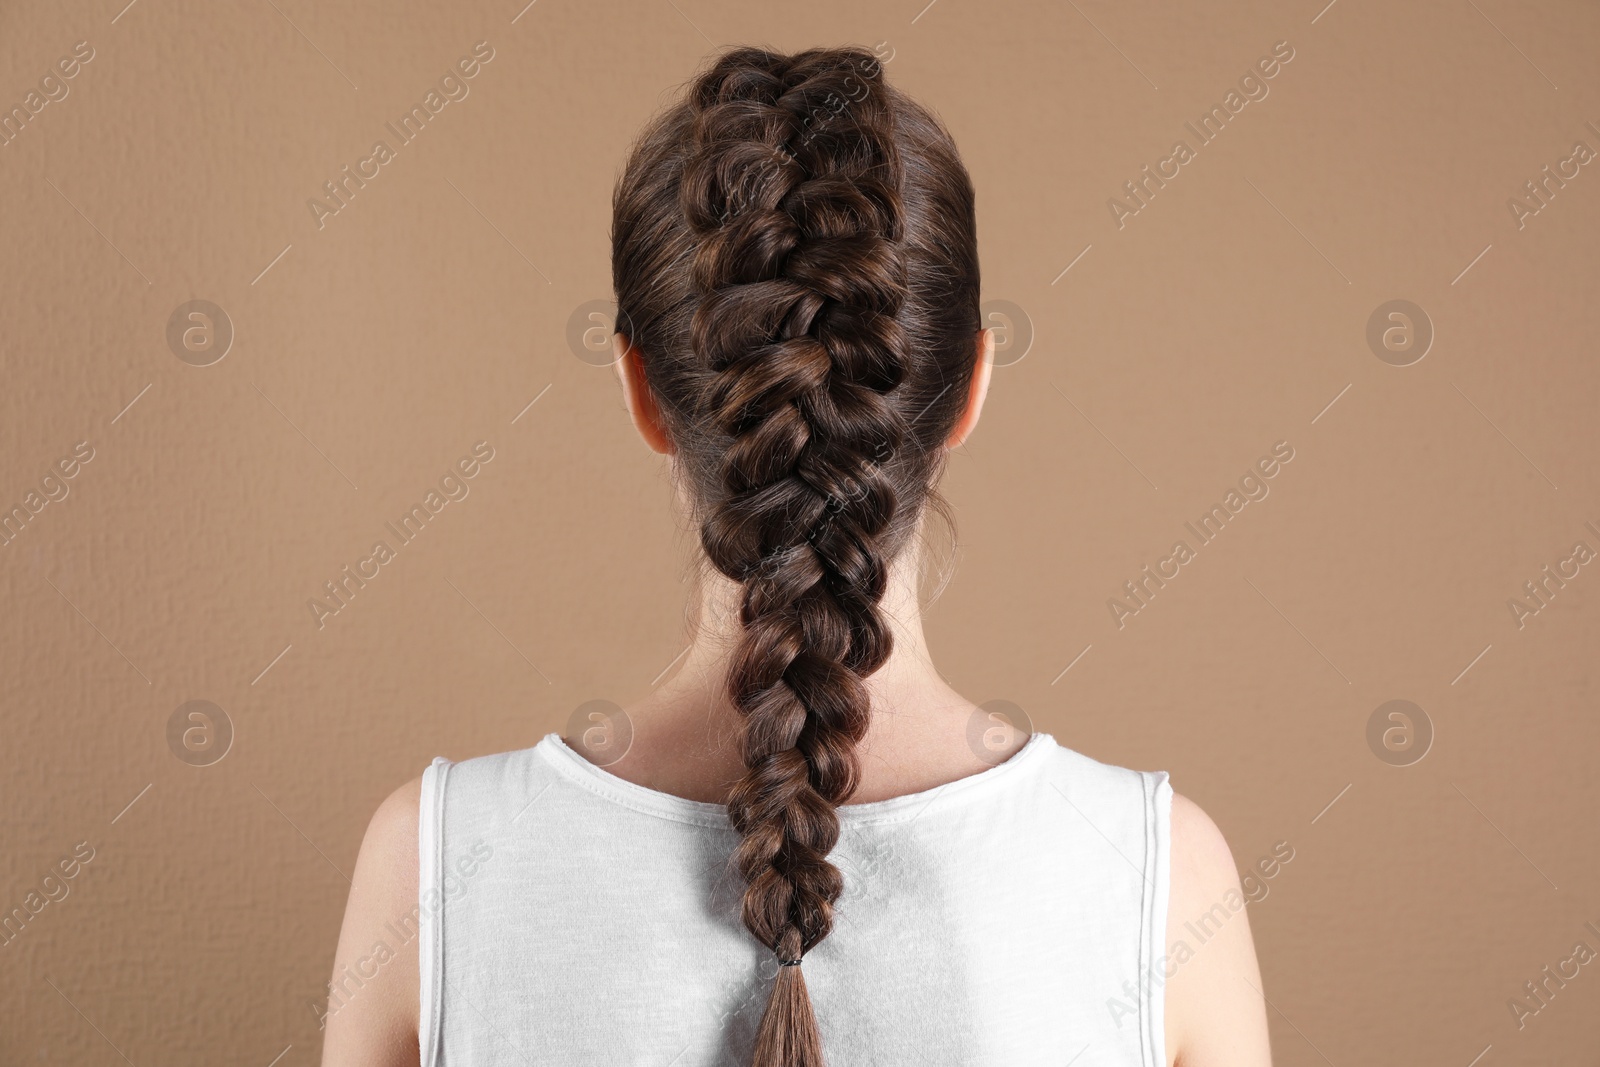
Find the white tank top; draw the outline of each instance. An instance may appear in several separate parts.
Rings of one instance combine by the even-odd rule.
[[[1036,732],[1019,752],[1000,765],[932,790],[839,809],[841,836],[830,858],[845,876],[832,934],[807,954],[803,966],[829,1067],[918,1064],[957,1067],[1165,1067],[1163,997],[1171,790],[1165,772],[1138,772],[1100,764]],[[455,763],[437,758],[423,776],[420,829],[421,1067],[597,1066],[746,1067],[776,963],[739,921],[742,885],[728,861],[736,839],[723,806],[692,801],[633,784],[589,763],[552,732],[532,748]]]

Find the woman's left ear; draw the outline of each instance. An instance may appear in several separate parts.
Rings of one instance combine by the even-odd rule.
[[[624,401],[636,429],[650,450],[670,456],[676,451],[665,430],[659,410],[645,374],[641,355],[625,333],[618,332],[613,335],[614,367],[622,387]]]
[[[994,332],[986,327],[978,332],[976,340],[976,363],[969,390],[966,406],[947,441],[947,447],[951,449],[959,447],[970,435],[977,425],[986,397],[993,367],[993,356],[995,345]]]

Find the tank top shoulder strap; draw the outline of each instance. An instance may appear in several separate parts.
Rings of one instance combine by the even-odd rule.
[[[419,845],[418,946],[420,979],[418,1029],[421,1067],[435,1067],[438,1049],[438,1023],[442,997],[440,964],[443,946],[441,881],[443,861],[442,831],[445,783],[453,763],[437,756],[423,772],[419,808]]]
[[[1050,784],[1067,803],[1075,819],[1108,847],[1101,852],[1113,869],[1125,865],[1138,873],[1140,898],[1137,922],[1137,978],[1105,1007],[1116,1017],[1118,1029],[1137,1019],[1140,1038],[1140,1060],[1143,1067],[1166,1067],[1164,1012],[1164,986],[1167,979],[1166,925],[1170,901],[1170,816],[1173,791],[1166,771],[1137,771],[1100,762],[1064,746],[1057,745]]]
[[[1141,974],[1148,978],[1142,983],[1141,1008],[1145,1047],[1151,1067],[1166,1067],[1164,997],[1167,925],[1170,897],[1170,819],[1172,791],[1167,772],[1140,772],[1145,802],[1145,851],[1147,870],[1140,949]]]

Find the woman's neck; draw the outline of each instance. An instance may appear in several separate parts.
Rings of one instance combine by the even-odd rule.
[[[868,733],[858,749],[861,774],[852,802],[868,802],[927,789],[981,771],[994,763],[968,746],[968,725],[977,709],[946,682],[934,666],[924,634],[918,591],[922,558],[918,538],[894,561],[880,610],[892,636],[892,651],[884,665],[865,680],[873,708]],[[698,582],[698,603],[691,643],[674,675],[647,697],[628,707],[634,738],[628,753],[605,769],[637,784],[694,800],[721,803],[744,770],[741,715],[726,695],[726,678],[732,655],[740,638],[739,605],[742,587],[713,571]]]

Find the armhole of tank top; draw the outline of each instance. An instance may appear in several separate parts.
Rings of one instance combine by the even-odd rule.
[[[443,977],[443,908],[429,908],[428,899],[438,900],[443,850],[443,824],[445,784],[451,764],[442,757],[437,757],[423,773],[419,806],[419,842],[418,943],[420,980],[418,1029],[420,1067],[435,1067],[439,1043]]]
[[[1145,869],[1143,911],[1141,921],[1140,968],[1142,997],[1141,1012],[1144,1025],[1144,1067],[1168,1067],[1165,1043],[1165,943],[1170,893],[1170,820],[1172,789],[1166,772],[1143,773],[1145,813]]]

